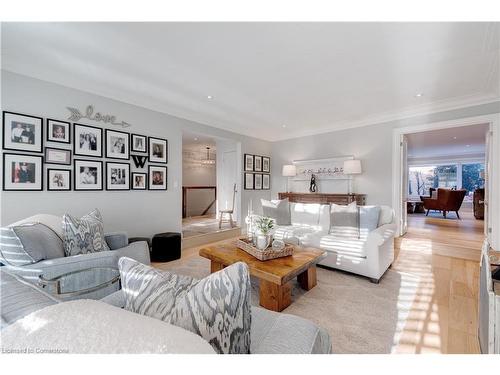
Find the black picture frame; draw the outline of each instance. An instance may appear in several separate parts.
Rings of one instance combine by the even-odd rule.
[[[243,167],[244,172],[253,172],[254,170],[254,155],[250,154],[244,154],[244,169]],[[251,168],[248,167],[248,162],[251,161]]]
[[[74,159],[73,160],[74,171],[73,178],[73,189],[76,191],[103,191],[104,182],[103,179],[104,179],[103,162],[100,160]],[[77,179],[79,175],[77,167],[77,164],[81,162],[83,163],[83,162],[99,164],[101,173],[100,174],[101,182],[100,187],[87,189],[78,188],[79,184],[77,184]],[[94,185],[98,185],[100,184],[96,184]]]
[[[167,166],[161,165],[148,165],[148,190],[157,191],[164,191],[168,190],[168,170]],[[164,169],[164,178],[165,180],[164,185],[166,186],[159,188],[153,188],[153,179],[151,175],[151,174],[155,168],[159,168]]]
[[[148,158],[149,162],[153,163],[168,164],[168,140],[166,139],[154,137],[148,137]],[[156,143],[164,143],[165,150],[165,154],[164,157],[160,158],[152,154],[155,152],[153,146],[152,148],[152,143],[155,141],[160,141]]]
[[[47,118],[46,123],[46,141],[49,142],[68,144],[71,144],[71,124],[70,122],[57,120],[55,119]],[[52,123],[64,124],[66,126],[66,130],[68,135],[67,140],[59,140],[56,138],[51,138],[51,127]]]
[[[44,151],[45,160],[45,164],[50,164],[67,165],[71,165],[71,158],[72,160],[71,154],[71,150],[67,149],[58,148],[52,147],[45,147]],[[66,153],[69,155],[68,160],[68,162],[64,162],[50,161],[50,160],[48,156],[48,151],[53,150]]]
[[[255,173],[257,174],[254,174],[254,190],[262,190],[263,180],[263,174],[259,173]],[[258,179],[260,179],[260,184],[258,184]]]
[[[111,129],[105,129],[105,156],[107,159],[124,160],[129,160],[130,158],[130,133]],[[117,133],[124,134],[126,139],[127,139],[127,145],[126,145],[124,157],[120,157],[114,156],[110,154],[110,150],[108,146],[108,134],[112,134],[113,133]]]
[[[254,155],[254,171],[257,172],[262,172],[262,156],[258,155]],[[257,162],[258,160],[258,164]]]
[[[106,190],[109,191],[129,191],[130,189],[130,178],[131,172],[129,163],[111,162],[107,162],[105,163],[106,171]],[[109,167],[112,167],[112,165],[118,165],[127,167],[127,172],[128,174],[125,178],[126,185],[122,188],[113,187],[110,183],[110,178]]]
[[[262,172],[266,173],[270,173],[271,167],[270,161],[270,157],[264,156],[262,158]],[[267,168],[265,168],[266,163],[267,161]]]
[[[47,191],[71,191],[72,187],[72,170],[70,169],[47,168],[46,173],[47,187]],[[51,188],[50,179],[50,172],[52,171],[56,171],[68,173],[68,188],[58,189]]]
[[[131,152],[144,153],[148,154],[148,146],[149,142],[148,141],[148,137],[144,135],[134,134],[132,132],[130,141],[131,145]],[[144,140],[144,146],[145,150],[139,150],[134,148],[135,146],[135,138],[143,138]]]
[[[270,174],[263,174],[262,177],[262,190],[270,190]],[[267,188],[265,182],[267,179]]]
[[[3,185],[2,187],[4,191],[43,191],[44,182],[43,179],[43,156],[41,155],[22,154],[14,153],[3,153],[3,165],[2,163],[3,171]],[[9,169],[6,166],[6,160],[8,156],[18,156],[26,158],[34,158],[39,159],[39,163],[40,187],[36,188],[37,185],[33,184],[34,188],[23,189],[9,188],[5,185],[7,180],[6,175]]]
[[[73,123],[73,155],[76,156],[91,157],[98,158],[102,158],[103,154],[103,136],[102,131],[103,129],[98,127],[87,125],[77,123]],[[79,144],[79,139],[77,139],[78,131],[77,133],[77,128],[84,128],[97,129],[99,132],[99,138],[100,147],[98,147],[98,153],[95,154],[91,153],[82,153],[76,151],[80,151],[76,144]]]
[[[254,190],[254,178],[253,173],[244,173],[244,189],[247,190]]]
[[[140,172],[132,172],[131,175],[131,180],[130,185],[132,190],[148,190],[148,173]],[[143,188],[139,187],[135,187],[134,183],[135,175],[142,175],[144,178],[144,186]]]
[[[2,148],[5,150],[9,150],[26,152],[39,153],[43,153],[43,148],[44,140],[43,133],[44,131],[43,118],[41,117],[14,112],[8,111],[2,111]],[[6,118],[8,115],[17,116],[21,116],[30,118],[35,119],[41,123],[39,123],[40,133],[40,142],[39,146],[34,149],[29,149],[17,147],[13,147],[11,142],[7,142],[7,135],[12,132],[6,132]]]

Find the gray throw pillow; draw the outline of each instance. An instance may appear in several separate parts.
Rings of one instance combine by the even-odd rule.
[[[105,251],[109,250],[109,248],[105,241],[102,217],[99,211],[96,209],[79,219],[77,219],[68,214],[64,214],[62,223],[63,233],[63,239],[64,251],[67,256]]]
[[[378,226],[379,218],[381,210],[380,206],[358,206],[360,221],[360,228],[362,232],[369,232],[375,230]]]
[[[263,216],[268,217],[274,219],[277,225],[291,225],[291,218],[290,207],[288,198],[281,200],[273,200],[269,201],[261,198],[261,202],[263,211]]]
[[[37,224],[27,224],[19,226],[13,228],[17,235],[23,245],[25,251],[30,254],[33,259],[37,262],[39,261],[64,257],[65,255],[63,247],[63,243],[59,236],[51,229],[45,225],[36,223]]]
[[[346,206],[343,205],[331,204],[330,212],[331,216],[330,223],[330,234],[340,238],[359,238],[359,212],[357,208],[356,202],[352,202],[352,203]]]
[[[0,228],[0,261],[3,265],[18,266],[24,266],[24,265],[36,263],[36,260],[28,253],[24,249],[24,247],[13,228],[8,227],[6,228]]]
[[[125,309],[134,312],[152,317],[183,328],[197,334],[209,342],[218,353],[233,354],[248,354],[250,349],[251,308],[250,303],[250,278],[247,265],[241,262],[234,264],[199,281],[188,277],[174,274],[167,271],[161,271],[123,256],[119,261],[119,267],[123,292],[125,296]]]

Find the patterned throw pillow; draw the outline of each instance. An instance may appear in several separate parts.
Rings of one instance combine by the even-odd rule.
[[[209,342],[218,353],[231,354],[248,354],[250,350],[251,309],[250,304],[250,278],[247,265],[240,262],[235,264],[198,281],[189,277],[177,275],[166,271],[161,271],[145,265],[129,258],[123,257],[119,260],[122,288],[125,295],[125,309],[162,320],[166,322],[183,328],[199,335]]]
[[[63,241],[65,256],[71,256],[82,254],[91,253],[110,250],[105,241],[102,216],[99,211],[96,209],[79,219],[77,219],[68,214],[64,214],[62,223],[63,233]]]

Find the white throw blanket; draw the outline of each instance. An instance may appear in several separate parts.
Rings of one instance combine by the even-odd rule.
[[[200,337],[183,329],[158,320],[137,314],[94,300],[76,300],[52,305],[29,315],[2,330],[1,335],[1,345],[3,352],[42,353],[168,353],[214,354],[212,347]]]

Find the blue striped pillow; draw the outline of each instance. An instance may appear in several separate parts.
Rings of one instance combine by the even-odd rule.
[[[31,257],[30,254],[25,251],[22,243],[13,228],[0,228],[0,262],[5,265],[16,266],[24,266],[24,265],[36,263],[36,260]]]

